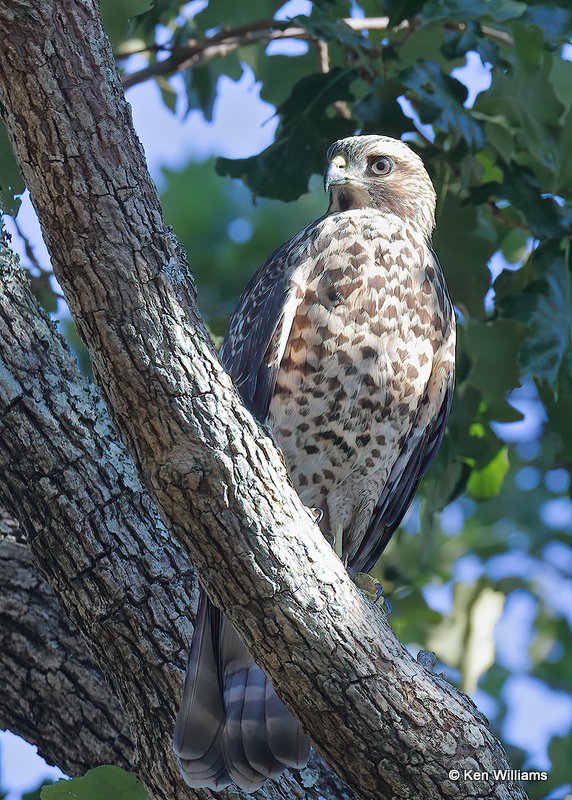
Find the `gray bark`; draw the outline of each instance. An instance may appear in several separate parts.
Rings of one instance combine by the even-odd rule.
[[[137,771],[155,798],[212,797],[211,792],[191,792],[181,780],[171,752],[171,737],[197,604],[197,579],[180,545],[169,537],[148,495],[140,484],[133,465],[118,439],[96,390],[81,377],[74,359],[51,322],[36,305],[27,278],[8,249],[0,244],[0,498],[16,515],[28,538],[38,567],[54,588],[64,610],[85,640],[71,645],[68,635],[60,636],[66,622],[51,613],[28,624],[28,635],[10,636],[19,616],[38,606],[41,587],[30,576],[17,578],[22,562],[7,560],[14,551],[3,545],[4,568],[0,572],[0,586],[7,625],[2,624],[0,663],[20,665],[0,704],[4,724],[38,745],[41,753],[73,773],[109,760]],[[288,774],[277,784],[269,784],[256,796],[269,800],[335,798],[343,796],[344,788],[338,777],[316,757],[311,770],[300,779]],[[99,727],[100,747],[90,740],[83,717],[91,715],[96,697],[110,725]],[[69,668],[76,652],[87,651],[85,658],[91,679]],[[74,690],[65,674],[70,673],[80,687],[85,678],[87,696],[67,696]],[[99,688],[104,676],[111,689],[98,696],[97,678],[92,674],[94,660],[100,666]],[[54,713],[53,734],[40,725]],[[49,691],[41,664],[51,665]],[[3,516],[3,531],[14,534],[14,526]],[[88,739],[83,761],[77,748],[83,746],[83,735]],[[57,658],[69,651],[68,668]],[[72,738],[77,740],[69,756],[64,755]],[[50,621],[41,637],[33,632]],[[315,785],[308,791],[303,786],[310,778]],[[57,731],[64,731],[58,744]],[[47,696],[40,698],[42,685]]]
[[[487,771],[508,766],[503,750],[469,700],[416,663],[395,637],[382,613],[363,600],[292,489],[279,453],[243,407],[217,360],[196,310],[188,272],[173,236],[165,225],[93,0],[5,0],[0,7],[0,97],[9,134],[41,222],[56,274],[92,358],[95,376],[119,432],[156,501],[164,523],[199,570],[211,597],[222,605],[258,661],[327,760],[355,791],[368,798],[525,798],[519,785],[449,780],[448,770],[467,767]],[[159,666],[148,652],[124,647],[133,632],[123,621],[126,587],[112,562],[121,543],[113,525],[103,560],[76,560],[54,548],[37,556],[59,595],[71,583],[87,581],[95,605],[119,581],[117,605],[106,605],[84,629],[94,648],[101,647],[101,631],[114,629],[107,643],[116,658],[125,660],[124,678],[113,685],[127,713],[134,696],[146,719],[137,733],[144,774],[149,774],[166,752],[150,734],[165,731],[166,715],[160,703],[162,689],[174,687],[173,660],[181,657],[170,638],[159,643],[163,660]],[[69,539],[91,538],[91,517],[80,517],[77,498],[86,504],[98,489],[90,481],[67,487],[67,469],[47,478],[50,490],[79,517]],[[136,677],[163,668],[163,683],[148,679],[152,690],[137,696],[137,688],[126,689],[127,671]],[[106,484],[111,512],[121,503],[121,492]],[[164,576],[148,576],[167,592]],[[144,593],[143,609],[157,608]],[[163,595],[159,608],[178,600]],[[77,457],[63,450],[60,463]],[[12,410],[23,404],[15,390]]]
[[[0,695],[0,728],[8,728],[29,741],[40,743],[42,754],[47,761],[59,765],[68,775],[81,774],[96,764],[111,763],[128,768],[133,761],[133,745],[130,739],[125,717],[116,698],[109,690],[84,641],[61,611],[54,593],[34,568],[29,547],[8,537],[0,541],[0,669],[2,676],[2,691]]]

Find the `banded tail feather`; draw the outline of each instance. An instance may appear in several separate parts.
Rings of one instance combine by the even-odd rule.
[[[255,792],[268,778],[276,778],[288,767],[303,768],[309,756],[309,742],[296,721],[277,696],[269,679],[255,663],[230,623],[201,590],[195,630],[193,635],[182,700],[175,726],[173,745],[184,778],[189,787],[221,790],[233,783],[247,793]]]

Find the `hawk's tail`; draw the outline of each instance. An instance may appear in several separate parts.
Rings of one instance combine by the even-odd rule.
[[[287,767],[301,768],[306,765],[309,753],[309,742],[294,719],[277,696],[270,680],[255,663],[230,623],[201,590],[195,630],[193,635],[182,700],[176,722],[173,745],[184,779],[189,786],[220,790],[233,782],[247,793],[256,791],[267,778],[277,777]]]

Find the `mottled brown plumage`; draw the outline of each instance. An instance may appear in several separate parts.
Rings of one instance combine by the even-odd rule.
[[[429,243],[434,223],[435,193],[421,161],[404,143],[387,137],[365,136],[338,141],[330,148],[326,187],[330,192],[329,211],[276,251],[255,274],[243,294],[221,351],[221,358],[244,401],[259,420],[270,425],[283,452],[293,482],[305,505],[323,511],[320,526],[350,570],[369,572],[403,518],[422,477],[440,445],[451,403],[454,379],[455,318],[441,270]],[[216,738],[226,736],[214,729],[211,753],[219,753],[220,778],[209,786],[227,785],[232,779],[245,790],[254,790],[267,775],[276,775],[276,764],[300,764],[307,752],[306,742],[282,705],[278,717],[287,732],[280,755],[265,770],[258,761],[255,777],[241,778],[254,761],[245,754],[249,746],[234,750],[241,773]],[[264,705],[250,704],[242,716],[244,731],[257,730],[258,748],[264,739]],[[217,626],[207,629],[216,652],[226,624],[219,616]],[[224,688],[226,663],[219,655],[210,661]],[[222,703],[216,720],[222,732],[228,724],[229,711]],[[198,699],[193,710],[187,702],[185,720],[207,712]],[[253,663],[235,635],[233,641],[246,665]],[[235,700],[240,698],[240,680],[235,681]],[[259,727],[246,724],[256,717]]]

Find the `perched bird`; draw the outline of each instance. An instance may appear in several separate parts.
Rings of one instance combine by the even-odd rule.
[[[331,199],[326,213],[273,253],[252,278],[242,296],[221,349],[221,358],[245,404],[260,421],[270,426],[283,453],[293,483],[303,502],[315,511],[321,528],[350,572],[365,573],[373,567],[409,507],[417,487],[440,445],[452,399],[454,380],[455,318],[442,271],[430,243],[434,225],[435,191],[420,158],[404,142],[381,136],[357,136],[338,141],[329,148],[325,187]],[[188,785],[221,789],[232,782],[249,793],[288,766],[302,767],[308,757],[309,743],[299,726],[275,694],[271,682],[253,660],[228,621],[203,592],[173,744]]]

